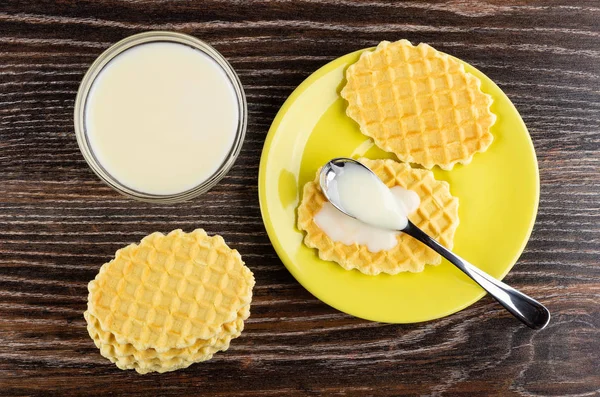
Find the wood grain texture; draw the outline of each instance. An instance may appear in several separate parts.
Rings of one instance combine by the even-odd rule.
[[[600,396],[600,4],[596,1],[459,1],[441,2],[324,0],[226,1],[105,0],[53,1],[3,0],[0,4],[0,395],[86,395],[95,394],[263,396],[278,395]],[[270,244],[261,221],[257,193],[258,164],[264,139],[275,113],[295,87],[314,70],[340,55],[387,40],[424,41],[473,64],[498,83],[519,109],[531,133],[538,156],[542,186],[539,213],[531,240],[506,282],[541,299],[553,313],[553,321],[545,331],[532,332],[516,322],[488,297],[459,313],[438,321],[411,325],[389,325],[358,320],[322,304],[302,288],[284,268]],[[86,164],[76,145],[72,116],[76,89],[88,66],[106,47],[130,34],[157,29],[174,30],[194,35],[214,45],[238,71],[248,96],[250,117],[247,138],[237,163],[225,179],[205,196],[183,204],[162,206],[139,203],[121,197],[100,182]],[[241,253],[257,278],[253,310],[245,331],[227,353],[217,355],[212,361],[173,373],[149,377],[120,371],[100,356],[86,332],[82,315],[87,300],[86,284],[115,250],[152,232],[197,228],[220,234]]]

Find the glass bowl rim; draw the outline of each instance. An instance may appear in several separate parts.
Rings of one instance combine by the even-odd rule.
[[[188,200],[207,192],[213,187],[224,177],[234,164],[241,150],[246,133],[248,112],[246,97],[240,80],[233,68],[219,52],[207,43],[195,37],[182,33],[167,31],[148,31],[127,37],[115,43],[98,56],[86,72],[78,89],[74,109],[74,125],[77,142],[80,150],[88,165],[97,176],[106,184],[122,195],[138,200],[153,203],[174,203]],[[234,141],[224,161],[212,175],[193,188],[177,193],[163,195],[147,193],[130,188],[111,175],[102,165],[95,156],[90,144],[86,131],[85,120],[85,107],[90,91],[95,80],[107,64],[116,57],[127,50],[136,46],[155,42],[166,42],[182,44],[203,52],[217,63],[226,74],[235,92],[238,105],[238,124]]]

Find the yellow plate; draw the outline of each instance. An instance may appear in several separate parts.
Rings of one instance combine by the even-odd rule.
[[[315,72],[294,91],[279,111],[267,136],[261,159],[259,175],[259,194],[262,216],[269,236],[278,255],[295,278],[317,298],[339,310],[369,320],[396,323],[412,323],[443,317],[469,306],[486,293],[447,261],[436,267],[428,265],[422,273],[368,276],[356,271],[346,271],[335,263],[320,260],[315,250],[302,245],[303,233],[296,228],[296,211],[303,185],[314,178],[316,170],[333,157],[345,157],[394,158],[373,146],[372,141],[360,133],[358,125],[345,114],[346,102],[338,96],[345,82],[344,74],[347,67],[358,60],[361,50],[336,59]],[[469,166],[456,165],[452,171],[434,170],[436,178],[448,181],[453,195],[458,196],[460,224],[455,237],[455,252],[500,280],[508,273],[525,247],[534,224],[539,198],[539,178],[536,157],[530,136],[518,112],[504,93],[484,74],[465,63],[466,70],[482,80],[482,90],[494,98],[492,110],[498,117],[492,131],[495,140],[486,152],[476,154]]]

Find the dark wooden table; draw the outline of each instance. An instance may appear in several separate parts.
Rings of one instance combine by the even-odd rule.
[[[115,0],[53,1],[1,0],[0,9],[0,395],[87,395],[98,394],[183,395],[470,395],[585,396],[600,395],[600,3],[596,1],[489,1],[414,2],[329,0],[265,1],[211,1]],[[293,89],[314,70],[340,55],[387,40],[405,39],[431,44],[476,66],[497,82],[519,109],[531,133],[539,161],[542,189],[537,225],[525,251],[506,281],[543,301],[554,314],[549,328],[536,333],[519,324],[488,297],[456,315],[423,324],[391,325],[363,321],[337,311],[316,300],[293,279],[277,257],[264,230],[258,206],[257,175],[263,141],[276,112]],[[228,176],[207,195],[186,203],[166,206],[143,204],[118,196],[90,171],[78,149],[73,130],[73,105],[78,85],[89,64],[107,47],[130,34],[157,29],[178,31],[196,36],[215,46],[238,71],[249,101],[249,127],[242,153]],[[257,279],[252,315],[243,336],[211,361],[169,374],[149,376],[121,371],[100,356],[86,332],[84,318],[88,282],[117,249],[155,231],[200,228],[220,234],[243,255]]]

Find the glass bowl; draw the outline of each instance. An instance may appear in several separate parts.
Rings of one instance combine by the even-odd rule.
[[[198,196],[208,191],[222,179],[232,167],[241,149],[246,132],[248,115],[246,97],[241,83],[237,75],[231,66],[221,54],[211,46],[196,38],[185,34],[165,31],[150,31],[128,37],[111,46],[97,58],[87,71],[78,90],[74,111],[74,124],[77,141],[80,149],[86,161],[90,167],[100,178],[104,182],[118,192],[128,197],[143,201],[157,203],[171,203],[185,201]],[[237,100],[239,116],[236,134],[230,150],[222,164],[211,176],[194,187],[183,192],[163,195],[147,193],[130,188],[122,183],[106,171],[95,155],[87,135],[85,121],[86,103],[94,81],[106,65],[117,56],[130,48],[140,45],[155,42],[168,42],[186,45],[202,52],[215,61],[223,70],[232,84]]]

